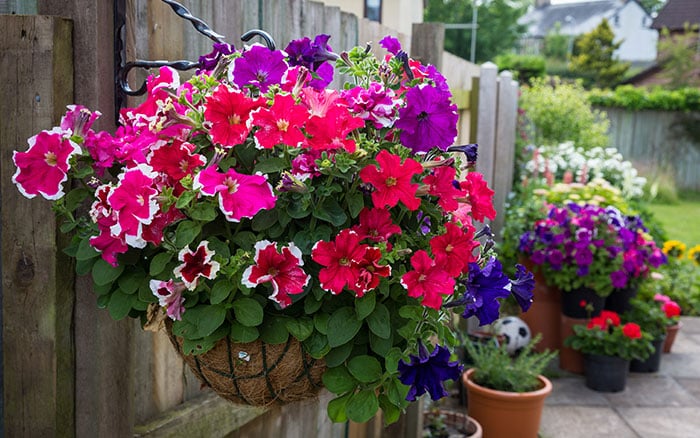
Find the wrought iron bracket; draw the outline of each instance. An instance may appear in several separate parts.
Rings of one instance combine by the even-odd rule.
[[[114,0],[114,69],[115,91],[115,124],[119,124],[119,112],[125,105],[127,96],[136,96],[143,95],[146,91],[147,87],[144,81],[138,89],[132,89],[128,82],[128,73],[135,68],[149,69],[168,66],[180,71],[192,70],[199,67],[201,63],[187,60],[168,61],[164,60],[137,60],[126,62],[126,18],[125,14],[126,0]],[[160,0],[172,8],[177,15],[189,21],[196,30],[216,43],[224,43],[224,36],[215,32],[201,19],[192,15],[188,9],[176,1],[170,0]],[[275,43],[272,37],[265,31],[254,29],[243,34],[240,39],[246,43],[258,35],[270,50],[275,50]]]

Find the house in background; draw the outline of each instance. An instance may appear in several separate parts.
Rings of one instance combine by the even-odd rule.
[[[619,60],[641,65],[649,64],[655,61],[656,57],[658,34],[657,30],[651,28],[653,19],[645,9],[635,0],[594,0],[552,5],[549,0],[536,0],[535,8],[519,19],[519,23],[527,26],[527,31],[521,42],[522,53],[537,54],[542,52],[545,36],[559,25],[561,34],[573,37],[592,31],[606,18],[614,33],[616,42],[622,40],[622,44],[615,54]],[[700,0],[688,0],[699,4]]]
[[[338,6],[343,10],[354,14],[359,17],[363,17],[383,24],[388,27],[406,35],[411,35],[413,23],[423,23],[423,0],[321,0],[326,6]]]

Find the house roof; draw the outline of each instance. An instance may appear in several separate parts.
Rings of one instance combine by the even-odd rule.
[[[528,26],[527,34],[531,36],[543,37],[559,22],[561,26],[561,32],[564,34],[577,34],[582,33],[575,29],[580,26],[591,18],[600,17],[608,17],[614,14],[621,5],[620,0],[600,0],[596,1],[585,1],[572,3],[549,5],[539,8],[535,8],[517,21]]]
[[[665,27],[671,30],[679,30],[683,29],[686,22],[693,24],[700,24],[700,1],[696,0],[668,0],[662,9],[661,9],[651,25],[652,28],[659,30]]]

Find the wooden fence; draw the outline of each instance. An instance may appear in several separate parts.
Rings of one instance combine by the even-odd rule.
[[[673,177],[678,188],[700,191],[700,143],[697,139],[700,113],[690,113],[663,111],[630,111],[614,108],[600,108],[606,112],[610,120],[610,145],[617,148],[627,160],[631,161],[646,174],[654,175],[659,172],[664,172]],[[688,128],[695,131],[696,139],[690,138],[687,133]]]
[[[23,199],[9,179],[13,173],[11,151],[26,147],[26,137],[57,124],[66,104],[77,102],[104,113],[96,129],[114,129],[112,74],[112,0],[36,0],[36,11],[47,16],[0,16],[3,33],[0,39],[0,79],[4,83],[0,105],[1,200],[2,288],[4,401],[3,426],[8,436],[123,436],[342,437],[419,436],[421,412],[416,408],[405,422],[384,431],[379,418],[365,425],[330,424],[324,410],[330,395],[324,392],[318,400],[270,409],[235,406],[200,388],[199,382],[176,356],[165,335],[143,332],[135,320],[112,321],[107,312],[98,310],[89,278],[73,278],[71,264],[58,249],[64,245],[47,202]],[[481,68],[436,49],[442,47],[442,26],[430,24],[416,25],[410,37],[320,3],[304,0],[215,1],[184,1],[185,6],[236,45],[241,33],[254,27],[269,30],[279,44],[301,36],[329,33],[336,52],[370,41],[375,43],[386,34],[397,36],[412,55],[440,66],[450,84],[461,114],[459,143],[480,141],[480,169],[504,197],[511,165],[517,100],[510,75],[497,76],[493,65]],[[210,42],[159,1],[127,0],[127,59],[195,59],[210,50]],[[133,77],[131,86],[136,86],[140,77]]]

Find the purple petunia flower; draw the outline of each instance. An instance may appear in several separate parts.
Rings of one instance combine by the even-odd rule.
[[[529,309],[533,301],[533,292],[535,284],[534,275],[523,266],[517,263],[516,268],[516,275],[515,279],[511,281],[511,291],[522,311],[525,312]]]
[[[195,73],[199,74],[203,72],[209,72],[213,70],[223,56],[232,54],[235,50],[235,46],[225,43],[214,43],[212,52],[205,55],[200,56],[198,60],[200,68]]]
[[[269,85],[280,84],[282,79],[283,74],[287,71],[288,66],[284,60],[284,53],[278,50],[271,50],[264,46],[258,44],[254,44],[239,58],[234,60],[233,67],[229,73],[229,79],[241,88],[251,85],[256,87],[263,93],[267,92]]]
[[[461,152],[465,154],[468,163],[474,163],[477,161],[478,153],[478,144],[468,144],[462,145],[450,146],[447,150],[447,152]]]
[[[458,361],[449,362],[450,352],[447,348],[437,345],[430,355],[425,347],[419,340],[418,347],[418,356],[410,355],[410,364],[402,360],[398,363],[399,379],[404,385],[411,386],[405,400],[414,401],[426,392],[430,394],[431,399],[436,400],[449,395],[443,384],[447,379],[456,381],[460,378],[462,367]]]
[[[577,249],[574,254],[574,258],[577,265],[582,266],[590,266],[593,262],[593,252],[589,249],[587,245],[583,245],[578,248]]]
[[[627,284],[628,278],[627,274],[623,271],[617,270],[619,271],[613,271],[610,275],[611,280],[613,288],[624,288]]]
[[[463,297],[447,304],[446,307],[466,306],[462,316],[466,318],[476,315],[481,325],[489,324],[499,318],[500,303],[496,298],[505,298],[510,295],[512,286],[509,278],[503,273],[501,264],[495,257],[491,257],[482,270],[477,263],[469,263],[469,273],[468,278],[465,282],[466,290]]]
[[[379,45],[392,54],[395,55],[402,50],[401,44],[397,38],[388,35],[379,41]]]
[[[324,34],[319,34],[312,41],[307,37],[291,41],[284,51],[288,54],[288,60],[291,66],[301,65],[309,69],[313,74],[314,78],[308,84],[311,88],[320,89],[325,88],[333,79],[334,67],[326,61],[334,61],[338,59],[338,55],[332,52],[332,48],[327,43],[331,36]]]
[[[449,94],[442,92],[433,86],[421,85],[408,91],[405,96],[407,105],[399,110],[399,118],[395,124],[396,128],[401,129],[400,140],[403,145],[411,149],[415,153],[422,153],[427,152],[434,147],[444,151],[453,143],[457,135],[456,125],[458,117],[456,105],[450,103]]]

